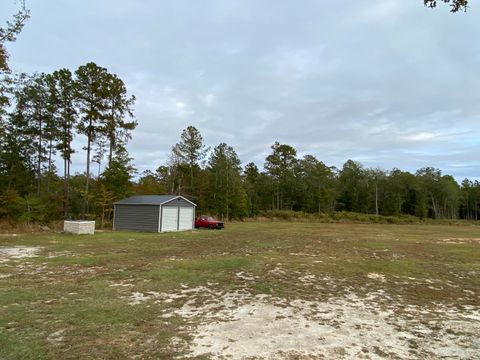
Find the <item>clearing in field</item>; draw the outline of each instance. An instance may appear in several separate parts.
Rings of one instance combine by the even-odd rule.
[[[0,359],[92,358],[211,359],[378,359],[383,358],[476,359],[480,353],[480,228],[472,226],[315,224],[270,222],[234,224],[221,231],[194,231],[185,233],[155,234],[112,232],[81,236],[55,234],[0,237]]]

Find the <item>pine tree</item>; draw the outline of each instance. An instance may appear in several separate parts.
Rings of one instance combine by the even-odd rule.
[[[271,146],[272,152],[266,159],[264,167],[267,173],[271,175],[275,182],[276,188],[276,209],[283,209],[286,204],[285,201],[289,194],[289,187],[294,177],[293,173],[295,165],[297,161],[296,156],[296,150],[292,147],[288,145],[276,142]]]
[[[190,183],[188,187],[189,195],[194,198],[196,197],[195,173],[201,168],[201,162],[206,156],[208,150],[203,143],[203,138],[199,131],[194,126],[189,126],[181,132],[181,141],[172,147],[172,157],[175,158],[178,166],[186,165],[188,167]]]
[[[87,137],[86,154],[86,173],[85,196],[83,214],[89,213],[89,202],[90,169],[92,145],[99,136],[101,136],[102,122],[106,117],[107,101],[108,96],[107,91],[108,73],[106,69],[98,66],[95,63],[91,62],[79,67],[75,72],[76,78],[75,97],[77,102],[80,119],[77,125],[77,130]]]
[[[56,129],[53,123],[52,113],[49,108],[50,95],[45,73],[36,74],[25,79],[16,92],[16,99],[15,118],[18,124],[23,121],[23,132],[30,138],[31,146],[35,149],[36,185],[36,192],[38,196],[41,190],[42,174],[44,169],[44,165],[51,157],[48,156],[53,144]]]
[[[106,86],[107,96],[106,103],[105,116],[102,120],[102,131],[107,139],[108,143],[108,166],[112,161],[112,156],[118,146],[125,146],[127,142],[131,139],[131,131],[133,131],[137,125],[137,121],[125,121],[128,117],[133,118],[133,111],[132,107],[136,101],[134,96],[128,97],[125,85],[116,75],[108,74]]]
[[[54,93],[57,104],[55,120],[58,130],[58,138],[57,149],[60,153],[63,159],[64,184],[63,193],[63,207],[64,217],[67,218],[69,213],[70,183],[70,176],[71,156],[75,151],[72,147],[72,143],[74,136],[77,119],[77,112],[75,106],[75,82],[72,73],[67,69],[61,69],[56,71],[49,77],[50,85]]]

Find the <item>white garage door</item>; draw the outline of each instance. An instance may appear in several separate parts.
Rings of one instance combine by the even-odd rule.
[[[193,227],[193,208],[191,207],[180,207],[179,215],[179,230],[191,230]]]
[[[176,207],[162,207],[161,229],[162,233],[164,231],[176,231],[177,229],[178,212],[178,208]]]

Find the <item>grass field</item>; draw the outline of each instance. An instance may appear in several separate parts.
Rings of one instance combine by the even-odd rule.
[[[480,226],[331,224],[278,222],[258,223],[234,223],[219,231],[208,230],[163,234],[108,232],[79,236],[59,234],[17,235],[0,235],[0,359],[102,359],[243,358],[328,359],[427,358],[480,359]]]

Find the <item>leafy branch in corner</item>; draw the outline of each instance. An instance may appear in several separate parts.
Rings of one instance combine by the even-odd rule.
[[[30,11],[26,7],[25,0],[21,0],[20,3],[21,6],[19,11],[13,16],[13,21],[7,21],[5,28],[0,27],[0,71],[10,71],[7,63],[8,53],[4,45],[5,42],[13,42],[16,40],[16,36],[20,33],[24,26],[26,22],[30,17]]]
[[[465,11],[466,13],[468,6],[468,0],[424,0],[424,5],[431,8],[435,8],[437,6],[437,2],[442,2],[451,6],[451,12]]]

